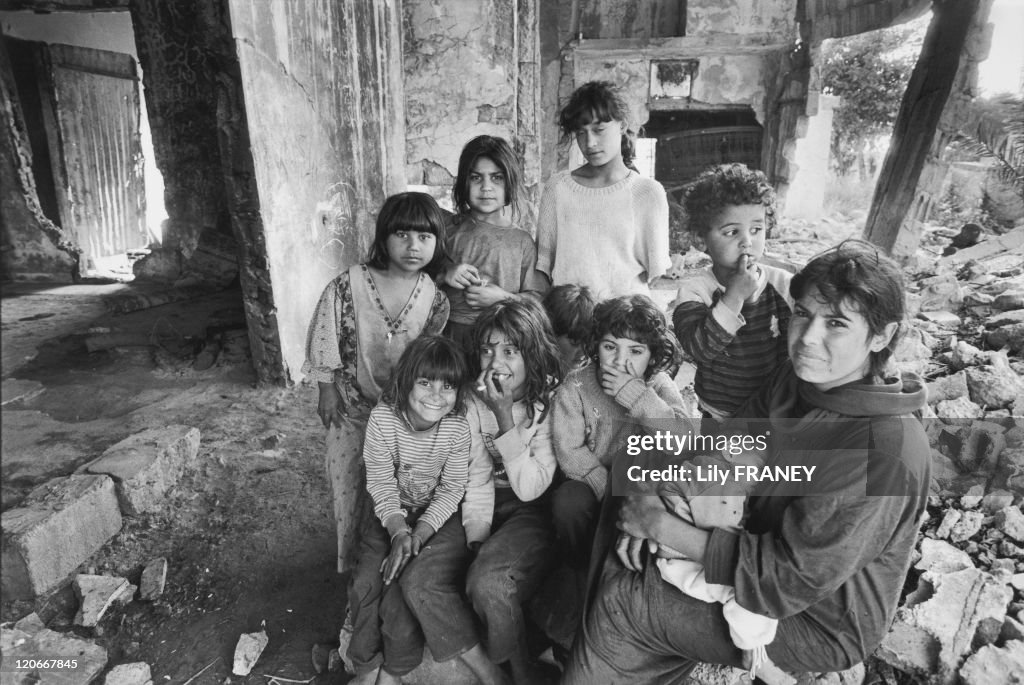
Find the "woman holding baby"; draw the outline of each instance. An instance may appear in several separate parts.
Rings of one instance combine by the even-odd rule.
[[[767,466],[815,466],[811,483],[764,482],[752,486],[741,527],[705,529],[687,522],[708,503],[676,496],[678,507],[666,506],[671,497],[627,496],[617,514],[619,536],[590,601],[584,627],[574,647],[563,683],[682,683],[698,662],[750,667],[749,652],[737,644],[747,620],[761,639],[769,661],[787,672],[841,671],[863,660],[878,646],[891,623],[908,569],[929,486],[930,450],[918,415],[927,400],[918,377],[886,373],[904,319],[904,286],[898,267],[872,245],[850,240],[812,260],[792,281],[791,291],[795,304],[789,327],[789,361],[778,369],[724,430],[768,436]],[[659,557],[686,557],[685,580],[666,571],[671,565]]]

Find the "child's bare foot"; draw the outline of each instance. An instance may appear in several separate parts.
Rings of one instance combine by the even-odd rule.
[[[380,667],[376,681],[376,685],[401,685],[401,677],[393,675],[389,673],[384,669]]]

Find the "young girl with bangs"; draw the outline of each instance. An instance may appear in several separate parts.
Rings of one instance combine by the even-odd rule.
[[[441,210],[429,194],[409,192],[388,197],[377,216],[375,237],[367,262],[352,266],[328,284],[318,302],[308,333],[303,372],[319,384],[318,415],[327,431],[327,469],[333,492],[333,505],[337,528],[337,571],[344,571],[353,547],[353,518],[357,515],[350,485],[360,479],[359,458],[367,418],[404,349],[420,334],[440,334],[448,318],[449,302],[432,280],[440,268],[444,255],[445,221]]]
[[[541,201],[538,219],[537,269],[548,275],[553,285],[572,283],[588,287],[600,298],[632,294],[650,294],[649,283],[665,273],[670,266],[669,247],[668,206],[664,188],[655,180],[643,177],[631,166],[634,152],[629,123],[629,106],[612,83],[602,81],[586,83],[575,91],[558,118],[564,140],[575,139],[587,162],[575,170],[556,172],[547,183]]]
[[[481,639],[493,664],[507,664],[515,683],[541,683],[549,681],[528,655],[523,605],[536,593],[551,563],[552,528],[545,496],[557,468],[550,438],[554,423],[550,414],[552,393],[558,384],[560,362],[548,319],[538,303],[528,299],[496,303],[481,313],[472,332],[476,354],[470,358],[471,374],[476,374],[476,387],[466,403],[471,436],[469,479],[462,509],[462,529],[443,542],[436,535],[430,546],[431,556],[421,554],[400,581],[408,604],[426,632],[456,633],[482,625]],[[432,597],[463,581],[470,605],[453,603],[442,616],[430,611]]]
[[[450,262],[443,275],[444,289],[451,303],[451,312],[445,334],[464,346],[468,343],[473,324],[484,308],[498,302],[518,299],[530,293],[538,300],[548,288],[546,276],[536,270],[536,247],[530,234],[518,226],[518,199],[522,191],[521,174],[517,157],[505,139],[482,134],[468,142],[461,153],[452,196],[457,212],[448,228],[446,247]]]
[[[411,342],[397,363],[378,404],[369,415],[363,452],[368,498],[360,523],[358,560],[349,585],[349,608],[353,632],[347,652],[357,674],[356,683],[397,683],[421,662],[425,636],[393,581],[400,576],[408,564],[453,517],[465,492],[470,444],[469,426],[465,418],[462,386],[467,379],[466,365],[460,350],[450,340],[437,336],[422,336]],[[426,642],[437,647],[436,633],[426,632]]]

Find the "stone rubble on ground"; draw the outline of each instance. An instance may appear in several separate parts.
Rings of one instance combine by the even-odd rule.
[[[75,579],[73,585],[80,602],[79,609],[75,618],[75,624],[87,627],[95,627],[108,609],[116,603],[123,603],[131,601],[135,591],[135,586],[131,585],[126,579],[117,577],[85,574],[79,574]]]
[[[139,596],[141,600],[148,601],[155,600],[161,596],[165,587],[168,565],[166,558],[160,557],[149,561],[143,570],[140,582]]]
[[[0,626],[0,651],[6,664],[19,659],[59,658],[76,660],[75,668],[47,671],[27,670],[23,671],[3,670],[2,676],[4,685],[35,685],[39,683],[58,683],[62,685],[87,685],[102,672],[107,663],[108,657],[106,649],[90,641],[79,638],[72,633],[60,633],[46,628],[36,614],[31,614],[11,626],[6,625]]]
[[[104,685],[153,685],[150,666],[145,662],[132,662],[134,663],[121,664],[113,667],[105,676]]]

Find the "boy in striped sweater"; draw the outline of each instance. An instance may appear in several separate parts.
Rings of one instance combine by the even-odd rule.
[[[712,258],[712,267],[683,283],[674,302],[673,325],[681,346],[696,364],[695,390],[704,417],[718,423],[732,415],[787,356],[787,329],[793,303],[789,291],[790,273],[758,262],[763,254],[767,234],[774,222],[775,193],[764,174],[740,164],[727,164],[706,169],[687,189],[684,205],[695,244]]]

